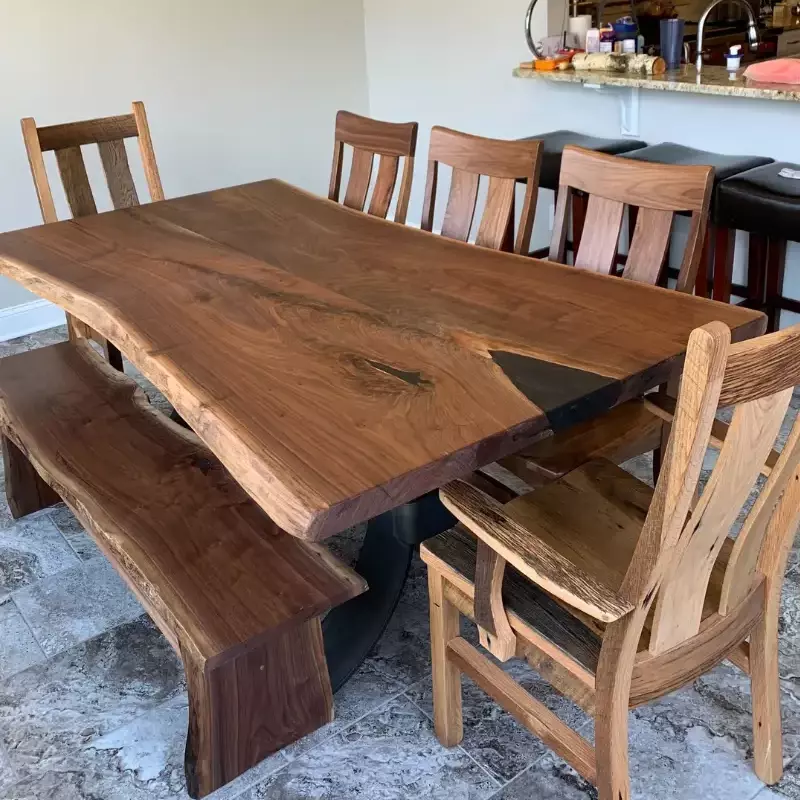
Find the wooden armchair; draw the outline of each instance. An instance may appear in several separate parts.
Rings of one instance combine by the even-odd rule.
[[[156,161],[144,104],[138,101],[133,103],[131,114],[39,127],[33,118],[21,119],[22,131],[34,183],[44,223],[58,222],[58,218],[43,154],[48,151],[54,151],[65,195],[73,218],[97,214],[97,209],[81,149],[82,145],[97,144],[113,207],[120,209],[139,205],[139,198],[131,172],[124,140],[130,138],[137,138],[147,186],[152,201],[164,200],[164,194]],[[78,320],[68,315],[67,322],[71,339],[82,337],[94,339],[103,347],[110,364],[122,371],[122,358],[118,349]]]
[[[576,268],[613,274],[616,268],[618,245],[624,212],[628,208],[633,231],[622,277],[654,285],[658,282],[666,260],[675,214],[689,214],[689,229],[676,286],[676,291],[689,292],[693,290],[702,254],[712,189],[713,171],[711,167],[665,165],[631,160],[569,146],[564,149],[554,227],[549,259],[566,264],[566,236],[572,193],[577,190],[588,195],[585,221],[575,257]],[[657,449],[662,442],[662,421],[639,399],[627,403],[598,418],[552,437],[500,462],[502,466],[535,487],[546,483],[595,458],[609,458],[619,463],[631,457]]]
[[[451,184],[441,232],[443,236],[465,242],[469,240],[475,216],[481,176],[489,177],[486,203],[474,242],[479,246],[521,254],[528,252],[535,216],[542,148],[539,140],[520,140],[510,141],[484,138],[436,126],[431,133],[426,189],[421,227],[428,232],[433,230],[440,163],[452,168]],[[525,197],[517,234],[514,237],[516,182],[526,181]]]
[[[343,202],[346,207],[361,211],[365,210],[372,179],[375,157],[379,156],[378,170],[367,214],[387,218],[395,191],[401,158],[405,160],[394,220],[403,225],[406,221],[412,185],[418,129],[418,123],[391,123],[360,116],[346,111],[339,111],[336,118],[334,154],[328,198],[339,203],[341,191],[345,144],[353,149],[351,168]]]
[[[629,800],[628,709],[658,698],[696,679],[727,657],[750,675],[752,689],[755,772],[770,785],[783,774],[778,663],[778,613],[783,575],[800,517],[800,423],[796,423],[779,457],[770,456],[800,374],[800,327],[731,346],[729,329],[714,322],[693,332],[662,472],[654,491],[609,461],[597,460],[534,492],[502,505],[469,484],[457,481],[442,489],[442,499],[463,525],[422,545],[429,576],[436,734],[444,745],[453,746],[462,738],[460,672],[466,674],[599,789],[599,800]],[[553,685],[595,717],[595,747],[554,716],[476,648],[459,636],[460,612],[477,621],[482,645],[498,658],[526,657]],[[761,473],[770,475],[737,538],[728,534]],[[720,446],[718,461],[699,499],[695,496],[707,446]],[[723,441],[715,434],[715,415],[719,406],[734,406],[733,420]]]

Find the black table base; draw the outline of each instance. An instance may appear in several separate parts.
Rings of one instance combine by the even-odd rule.
[[[367,582],[370,588],[367,592],[332,610],[323,621],[324,643],[333,691],[340,689],[359,667],[384,631],[398,603],[406,582],[414,549],[421,542],[447,530],[456,524],[456,520],[440,502],[436,491],[405,505],[376,517],[368,523],[366,534],[355,569]]]

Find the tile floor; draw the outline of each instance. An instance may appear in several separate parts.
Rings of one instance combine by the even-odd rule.
[[[70,513],[63,505],[13,523],[3,497],[0,501],[0,797],[4,800],[177,800],[185,797],[182,767],[187,705],[182,668],[169,646]],[[430,800],[584,800],[597,792],[477,689],[465,681],[465,736],[462,746],[449,751],[439,746],[432,731],[425,570],[417,560],[402,601],[383,638],[353,679],[336,696],[336,722],[269,759],[216,794],[214,800],[343,800],[398,800],[420,796]],[[747,681],[732,667],[724,665],[687,688],[631,714],[632,794],[639,800],[765,800],[800,796],[800,560],[794,555],[785,585],[781,643],[786,774],[779,786],[766,789],[751,771],[750,696]],[[522,663],[512,662],[508,667],[527,688],[563,718],[590,735],[591,722]],[[61,340],[64,331],[58,329],[0,345],[0,356]],[[333,543],[346,551],[347,540]],[[144,380],[145,389],[161,402]]]

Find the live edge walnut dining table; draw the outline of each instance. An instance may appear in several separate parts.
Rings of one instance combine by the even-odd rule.
[[[665,381],[682,357],[691,330],[712,320],[723,320],[738,340],[762,333],[765,319],[759,313],[629,281],[464,244],[358,213],[273,179],[0,235],[0,272],[60,306],[114,343],[161,391],[255,501],[289,534],[316,541],[371,520],[357,566],[371,590],[331,613],[325,621],[326,648],[334,688],[342,684],[380,634],[399,597],[414,544],[452,524],[433,491],[447,482],[521,449],[548,430],[558,430],[602,412]]]

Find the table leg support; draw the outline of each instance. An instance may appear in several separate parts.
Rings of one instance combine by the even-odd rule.
[[[438,491],[426,495],[413,502],[379,516],[368,523],[367,532],[355,569],[367,582],[370,588],[367,592],[332,610],[323,621],[325,648],[333,691],[340,689],[362,663],[385,629],[397,605],[406,582],[413,551],[420,542],[447,530],[456,524],[456,520],[444,507],[438,499]]]
[[[2,442],[2,450],[7,501],[13,518],[18,519],[58,503],[62,500],[51,487],[42,480],[27,457],[18,446],[4,435],[0,434]]]
[[[265,643],[212,665],[199,663],[190,656],[183,655],[189,698],[189,728],[186,746],[185,769],[188,792],[192,798],[204,797],[229,782],[273,753],[318,729],[333,720],[332,690],[326,667],[320,621],[315,619],[274,635]]]

